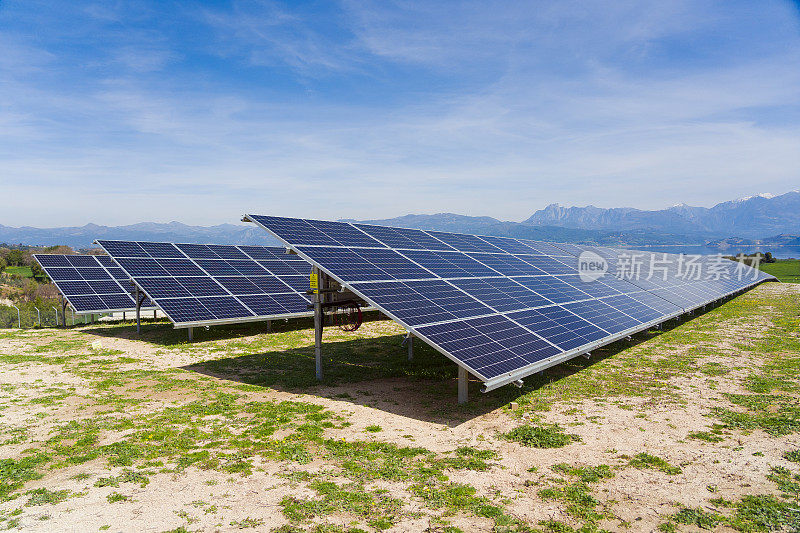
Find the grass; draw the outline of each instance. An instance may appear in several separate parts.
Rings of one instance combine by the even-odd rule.
[[[759,269],[776,277],[780,282],[800,283],[800,260],[796,259],[780,259],[773,263],[762,263],[759,265]]]
[[[665,460],[659,457],[641,451],[628,461],[628,465],[640,469],[656,469],[670,475],[682,474],[681,468],[676,466],[671,465]]]
[[[525,424],[520,426],[501,436],[509,440],[520,443],[524,446],[539,448],[558,448],[563,447],[580,440],[577,435],[565,433],[563,429],[557,425],[543,426],[533,426]]]
[[[401,331],[389,322],[369,321],[354,335],[326,329],[323,388],[314,380],[313,333],[303,321],[273,324],[275,334],[257,336],[258,326],[246,325],[198,330],[195,343],[157,322],[144,324],[143,338],[158,354],[88,348],[98,336],[121,339],[119,345],[136,342],[131,324],[101,324],[59,332],[39,331],[2,337],[0,359],[6,372],[28,379],[0,386],[0,409],[27,410],[19,427],[0,426],[0,438],[12,458],[0,460],[0,498],[21,509],[19,517],[0,510],[0,528],[33,519],[29,508],[83,496],[51,486],[31,492],[27,482],[39,487],[64,468],[74,468],[72,478],[124,509],[132,491],[150,491],[170,480],[201,472],[208,493],[192,497],[209,504],[175,509],[189,530],[206,514],[215,518],[202,527],[264,527],[260,517],[226,516],[223,493],[236,491],[248,476],[271,476],[280,491],[278,513],[289,523],[279,531],[320,531],[381,530],[422,519],[434,530],[456,532],[456,518],[498,531],[591,531],[628,528],[614,508],[629,503],[609,501],[603,484],[627,468],[639,468],[666,482],[683,469],[646,452],[626,457],[613,450],[609,464],[587,465],[577,461],[584,447],[572,428],[584,424],[599,432],[608,426],[602,409],[623,408],[637,430],[652,431],[659,417],[649,416],[654,405],[659,413],[697,398],[675,384],[727,383],[738,394],[709,393],[711,426],[670,443],[677,448],[716,443],[713,453],[732,454],[737,438],[763,430],[770,440],[799,431],[800,349],[796,298],[781,299],[750,293],[685,323],[672,322],[661,332],[651,331],[593,352],[591,361],[580,358],[526,379],[522,390],[508,387],[477,396],[467,407],[455,406],[455,366],[421,342],[411,363],[400,345]],[[757,532],[778,524],[789,529],[795,519],[791,505],[800,489],[796,473],[776,467],[765,474],[784,496],[732,498],[716,478],[701,483],[720,488],[702,495],[720,501],[715,512],[705,506],[677,507],[663,528],[724,526]],[[365,427],[360,409],[375,408],[385,415],[409,416],[410,406],[355,382],[389,378],[399,397],[411,390],[416,418],[423,419],[437,445],[419,446],[423,437],[410,427],[399,432],[388,416]],[[478,417],[511,401],[519,407],[502,411],[519,425],[498,435]],[[523,481],[511,491],[501,483],[513,453],[532,458],[522,469]],[[766,322],[758,335],[733,338],[725,334],[755,314]],[[524,523],[520,505],[550,505],[552,519],[536,524]],[[468,420],[489,430],[470,432],[470,439],[452,440],[453,428]],[[160,363],[163,355],[180,357],[182,368],[171,368]],[[561,426],[547,423],[549,409],[558,414]],[[785,459],[797,462],[800,451],[787,452]],[[551,453],[534,448],[564,448]],[[313,399],[323,393],[332,401]],[[758,446],[769,456],[770,445]],[[534,449],[522,451],[511,442]]]
[[[24,278],[33,278],[33,273],[30,266],[7,266],[4,271],[6,273]]]

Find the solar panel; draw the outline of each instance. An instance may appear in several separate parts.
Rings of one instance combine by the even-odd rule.
[[[503,237],[492,237],[258,215],[246,215],[246,219],[257,223],[351,291],[384,312],[484,382],[489,390],[636,332],[772,277],[750,269],[746,280],[735,276],[737,264],[724,260],[716,266],[720,279],[690,279],[676,256],[570,244],[548,243]],[[588,253],[606,262],[609,271],[600,278],[585,279],[580,260]],[[712,260],[705,258],[700,263],[709,269]],[[626,275],[626,270],[636,271],[637,277]]]
[[[134,311],[137,306],[132,293],[133,287],[128,276],[113,264],[113,260],[107,256],[82,255],[35,254],[34,258],[42,267],[66,300],[73,308],[77,314],[98,314],[111,312]],[[147,310],[154,309],[150,300],[143,301],[142,309]]]
[[[188,244],[97,240],[98,244],[107,251],[115,263],[167,316],[176,326],[185,327],[313,315],[308,309],[309,301],[304,293],[308,286],[309,264],[296,255],[287,254],[284,248],[271,247]]]

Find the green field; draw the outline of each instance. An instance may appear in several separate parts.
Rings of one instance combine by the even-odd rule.
[[[32,278],[33,274],[30,266],[8,266],[5,270],[7,273],[25,278]]]
[[[764,263],[760,264],[760,269],[763,271],[775,276],[782,282],[800,283],[800,260],[792,259],[787,260],[778,260],[774,263]]]

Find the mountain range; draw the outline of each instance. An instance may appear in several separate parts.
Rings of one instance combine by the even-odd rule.
[[[525,238],[538,240],[615,245],[709,244],[721,247],[745,244],[800,245],[800,190],[776,196],[764,194],[721,203],[710,208],[679,205],[660,210],[643,210],[632,208],[565,207],[555,203],[535,212],[523,222],[504,221],[484,216],[470,216],[448,213],[425,215],[412,214],[389,219],[361,221],[392,226]],[[144,223],[112,227],[93,224],[77,227],[44,228],[0,226],[0,242],[34,245],[50,245],[65,244],[74,248],[88,248],[94,239],[151,240],[158,241],[234,244],[279,245],[278,241],[252,224],[225,224],[213,226],[190,226],[178,222],[162,223]]]

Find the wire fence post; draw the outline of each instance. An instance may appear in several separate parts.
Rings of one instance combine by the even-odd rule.
[[[16,305],[12,304],[9,304],[17,310],[18,314],[18,323],[19,329],[22,329],[21,322],[21,317],[20,310]]]
[[[58,310],[55,306],[51,307],[54,309],[55,313],[56,320],[55,321],[55,325],[57,328],[59,321],[59,317]]]

